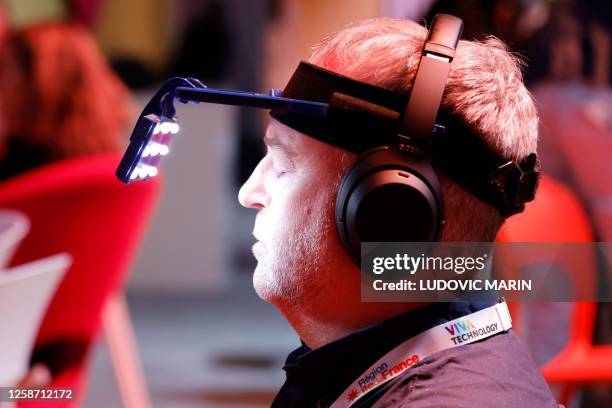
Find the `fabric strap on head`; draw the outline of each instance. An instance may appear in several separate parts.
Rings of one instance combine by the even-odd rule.
[[[401,124],[402,114],[406,109],[410,94],[396,92],[354,80],[302,61],[282,93],[282,97],[327,103],[329,107],[325,117],[317,117],[271,111],[271,116],[288,127],[321,141],[358,154],[379,146],[396,144]],[[497,208],[504,217],[523,211],[525,202],[533,200],[539,176],[537,159],[534,153],[518,162],[499,157],[464,123],[454,115],[440,109],[436,123],[443,126],[433,130],[429,152],[433,166],[480,199]],[[414,146],[417,151],[422,146]]]

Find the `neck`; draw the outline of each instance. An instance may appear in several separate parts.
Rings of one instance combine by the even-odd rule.
[[[329,288],[320,288],[314,296],[308,299],[308,304],[279,305],[279,309],[302,340],[309,348],[314,349],[334,341],[362,328],[385,320],[402,313],[422,307],[425,303],[408,302],[404,303],[394,302],[361,302],[359,279],[349,285],[336,284]]]

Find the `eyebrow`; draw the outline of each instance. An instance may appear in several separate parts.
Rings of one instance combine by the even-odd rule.
[[[291,158],[297,156],[296,152],[292,149],[291,149],[289,145],[280,139],[277,134],[273,131],[269,131],[265,133],[263,140],[266,146],[270,148],[277,148],[287,154]]]

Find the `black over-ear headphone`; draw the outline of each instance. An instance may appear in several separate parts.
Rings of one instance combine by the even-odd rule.
[[[436,118],[446,84],[450,67],[463,27],[463,21],[455,16],[441,14],[435,17],[428,34],[413,84],[409,100],[401,122],[400,130],[394,144],[372,149],[362,154],[345,176],[338,191],[336,206],[336,224],[341,242],[356,263],[360,265],[361,242],[423,242],[439,240],[444,218],[444,204],[440,184],[432,167],[429,148]]]

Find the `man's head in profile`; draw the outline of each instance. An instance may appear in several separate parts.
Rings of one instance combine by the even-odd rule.
[[[351,331],[399,313],[407,307],[401,304],[364,304],[360,302],[359,269],[341,245],[334,221],[335,200],[342,179],[358,155],[319,141],[272,120],[264,137],[267,153],[239,192],[241,205],[258,210],[253,234],[257,240],[253,252],[258,262],[253,278],[256,291],[261,297],[279,308],[309,346],[317,347]],[[460,41],[451,68],[441,107],[462,119],[497,153],[504,158],[520,160],[537,149],[537,115],[533,101],[523,84],[519,62],[498,39],[491,38],[481,42]],[[317,45],[309,59],[310,63],[353,79],[396,91],[409,92],[428,30],[414,22],[388,19],[375,19],[355,23],[332,35]],[[497,209],[475,197],[441,172],[436,172],[441,183],[446,215],[440,241],[493,241],[503,220]]]

